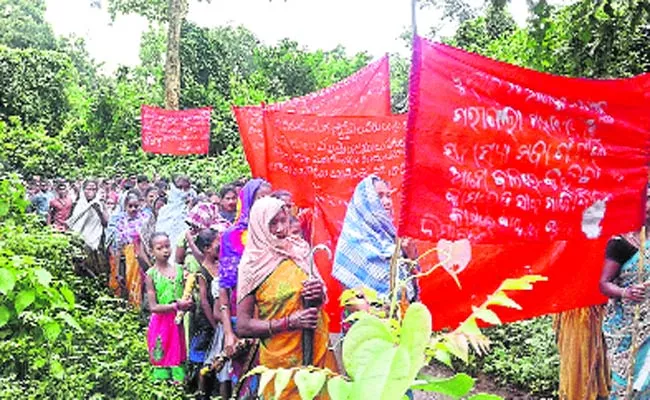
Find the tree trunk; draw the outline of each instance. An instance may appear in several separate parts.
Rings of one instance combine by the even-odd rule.
[[[167,109],[177,110],[179,107],[181,70],[180,59],[180,45],[181,27],[185,13],[187,0],[168,0],[168,11],[169,15],[168,32],[167,53],[165,67],[165,105]]]

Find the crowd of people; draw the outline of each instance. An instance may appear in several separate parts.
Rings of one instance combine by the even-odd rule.
[[[84,241],[88,255],[83,272],[94,277],[108,276],[107,283],[114,294],[150,315],[147,339],[153,379],[187,385],[202,396],[219,395],[223,398],[252,396],[257,393],[257,377],[242,379],[247,371],[259,364],[272,368],[289,368],[303,365],[302,329],[314,330],[312,364],[338,370],[329,333],[329,317],[322,309],[328,298],[325,285],[317,270],[310,267],[311,249],[311,212],[294,207],[291,192],[274,188],[262,179],[239,180],[216,191],[200,191],[184,176],[167,179],[138,176],[129,178],[78,181],[48,180],[34,177],[28,186],[32,210],[55,230],[80,236]],[[354,194],[334,260],[334,276],[347,288],[370,287],[382,296],[388,296],[389,265],[395,251],[395,229],[393,219],[391,193],[386,183],[378,177],[370,176],[361,182]],[[404,297],[411,301],[418,300],[418,284],[411,280],[404,291]],[[418,273],[414,263],[400,263],[400,276]],[[289,384],[281,398],[300,398],[295,384]],[[406,244],[403,257],[415,259],[417,255],[413,245]]]
[[[140,176],[126,179],[86,180],[82,182],[49,181],[35,176],[29,185],[30,209],[55,230],[79,235],[85,243],[88,255],[83,272],[95,277],[108,276],[107,283],[114,293],[150,315],[147,339],[153,379],[188,385],[203,396],[219,395],[223,398],[255,398],[259,381],[255,376],[243,379],[247,371],[259,364],[272,368],[292,368],[303,364],[302,329],[314,330],[312,365],[339,370],[328,331],[329,319],[322,306],[329,300],[323,280],[311,267],[311,212],[294,207],[291,193],[273,187],[263,179],[239,180],[213,192],[199,190],[183,175],[170,180]],[[647,276],[648,250],[640,263],[640,234],[625,234],[609,240],[599,288],[610,300],[608,304],[563,312],[554,318],[560,359],[560,399],[623,399],[630,388],[637,398],[650,398],[650,336],[645,284],[639,283],[639,275]],[[353,311],[369,308],[368,288],[379,297],[389,295],[390,263],[396,248],[396,232],[393,219],[392,192],[385,181],[374,175],[359,182],[348,208],[334,256],[332,276],[364,301],[342,311],[342,332],[350,328],[345,319]],[[404,239],[397,272],[404,285],[400,296],[407,304],[419,300],[419,286],[416,277],[419,271],[415,244]],[[282,398],[300,398],[293,382],[284,390]],[[271,385],[267,387],[264,398],[271,398]],[[650,210],[645,224],[650,228]]]

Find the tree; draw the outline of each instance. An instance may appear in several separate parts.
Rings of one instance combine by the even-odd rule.
[[[54,50],[57,46],[56,39],[51,27],[45,20],[45,0],[0,0],[0,19],[2,22],[0,25],[0,45],[4,45],[9,47],[22,49],[33,48],[44,50]]]
[[[167,55],[165,63],[165,106],[169,109],[178,109],[180,102],[181,76],[180,48],[181,32],[181,28],[189,7],[188,0],[110,0],[109,7],[109,12],[114,19],[118,13],[126,14],[131,13],[136,13],[144,16],[152,22],[165,22],[168,24],[167,47]]]

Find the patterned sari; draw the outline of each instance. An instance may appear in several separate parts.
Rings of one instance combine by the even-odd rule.
[[[603,331],[605,336],[608,355],[612,371],[612,387],[610,393],[610,399],[624,399],[628,376],[631,366],[632,347],[635,302],[617,298],[609,301],[603,325]],[[639,328],[636,342],[638,349],[635,359],[633,375],[633,388],[635,392],[635,398],[646,399],[650,398],[650,322],[648,313],[650,302],[647,298],[640,305],[640,311]],[[621,266],[620,272],[614,283],[623,288],[629,287],[639,283],[639,251]],[[648,263],[650,259],[650,251],[646,248],[643,276],[643,283],[648,279]]]
[[[259,319],[266,320],[281,319],[303,308],[300,292],[303,286],[302,282],[308,279],[307,274],[291,260],[284,260],[274,271],[255,291],[256,304],[259,310]],[[302,334],[300,330],[274,334],[271,338],[263,339],[260,348],[260,364],[272,369],[298,367],[302,365]],[[321,310],[317,328],[314,334],[314,365],[336,371],[336,363],[334,355],[328,348],[328,325],[329,321],[326,313]],[[301,399],[295,385],[292,380],[282,394],[281,399]],[[273,385],[268,385],[264,393],[264,399],[271,399],[273,394]]]

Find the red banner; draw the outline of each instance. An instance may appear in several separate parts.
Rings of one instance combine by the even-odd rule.
[[[266,117],[268,151],[268,178],[274,189],[285,189],[292,192],[297,206],[313,208],[313,242],[326,244],[333,252],[340,234],[347,207],[357,185],[362,179],[371,174],[376,174],[389,182],[392,187],[400,191],[404,169],[404,157],[406,129],[406,116],[342,117],[307,116],[270,111]],[[338,331],[341,311],[337,300],[341,292],[340,284],[331,276],[331,264],[319,253],[317,260],[317,265],[326,282],[330,300],[326,308],[331,317],[331,330]]]
[[[205,154],[209,152],[211,107],[186,110],[169,110],[143,105],[141,109],[141,127],[142,147],[145,152],[174,155]]]
[[[344,80],[332,86],[311,94],[284,102],[265,106],[233,107],[238,124],[243,147],[253,176],[267,178],[267,167],[264,127],[264,111],[280,111],[304,114],[316,114],[325,116],[346,115],[390,115],[390,97],[389,62],[387,56],[371,64]]]
[[[613,234],[636,230],[642,224],[647,181],[650,115],[650,75],[629,79],[600,81],[553,76],[498,62],[419,38],[415,42],[411,80],[405,186],[399,235],[429,240],[467,238],[473,243],[498,243],[606,238]]]

